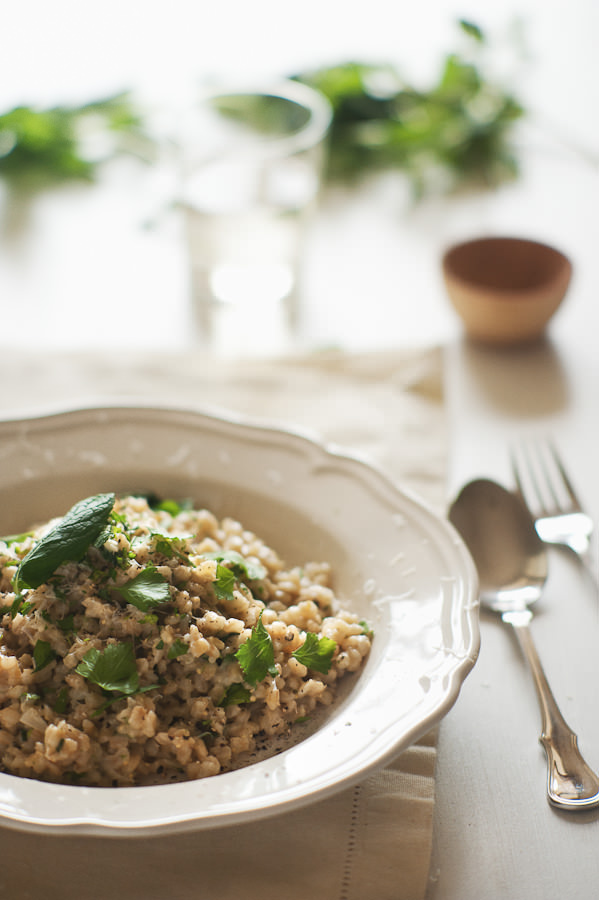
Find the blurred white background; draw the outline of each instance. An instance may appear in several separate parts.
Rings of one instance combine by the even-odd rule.
[[[392,62],[415,84],[427,87],[437,75],[444,55],[460,47],[457,18],[471,19],[484,30],[494,50],[493,65],[499,79],[514,91],[529,113],[518,137],[523,174],[515,184],[456,200],[434,200],[413,209],[401,180],[383,178],[363,191],[328,193],[308,248],[305,278],[305,339],[311,345],[370,346],[433,342],[453,337],[461,328],[446,300],[440,279],[439,256],[447,242],[475,233],[501,231],[553,242],[572,255],[576,269],[570,301],[559,314],[562,331],[574,334],[584,321],[586,305],[596,303],[599,287],[594,232],[598,194],[599,120],[599,5],[593,0],[524,0],[499,4],[430,0],[416,4],[309,0],[294,5],[276,0],[220,0],[216,2],[112,0],[92,5],[70,0],[27,0],[4,9],[0,66],[0,111],[21,103],[41,106],[85,102],[129,88],[148,110],[163,110],[181,103],[203,80],[288,74],[348,60]],[[0,185],[0,312],[17,326],[3,332],[1,343],[12,346],[99,347],[107,346],[186,347],[193,343],[187,267],[179,220],[172,210],[172,173],[156,168],[138,170],[129,161],[106,172],[97,188],[73,185],[44,193],[27,206],[16,206]]]

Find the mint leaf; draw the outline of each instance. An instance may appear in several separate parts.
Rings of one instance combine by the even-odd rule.
[[[236,653],[235,656],[243,672],[245,681],[252,687],[265,678],[268,673],[275,677],[278,673],[274,660],[274,649],[271,637],[262,622],[262,612],[249,637]]]
[[[220,702],[216,705],[220,707],[226,707],[230,705],[237,705],[249,702],[251,698],[251,693],[242,683],[234,683],[228,686]]]
[[[291,655],[306,667],[325,674],[329,671],[337,644],[334,640],[326,637],[319,638],[314,632],[307,632],[304,643]]]
[[[174,659],[187,653],[190,647],[183,641],[179,639],[176,639],[169,648],[167,652],[167,659]]]
[[[152,566],[148,566],[132,579],[123,585],[115,588],[125,601],[142,611],[146,612],[159,605],[169,602],[171,598],[169,585],[165,578]]]
[[[267,572],[265,568],[262,564],[253,562],[247,559],[237,552],[232,550],[223,550],[202,554],[202,558],[215,560],[220,563],[229,564],[232,571],[241,578],[246,577],[250,580],[260,580],[266,577]]]
[[[119,692],[125,695],[130,695],[137,692],[139,688],[139,680],[133,648],[130,643],[115,643],[107,645],[103,652],[93,647],[86,653],[75,670],[90,682],[109,692]]]
[[[49,643],[42,640],[38,640],[33,649],[33,656],[35,663],[35,671],[39,671],[46,666],[56,658],[56,654]]]
[[[70,561],[78,561],[97,538],[104,528],[115,501],[115,495],[111,493],[97,495],[84,499],[73,506],[53,529],[40,539],[20,563],[14,579],[14,586],[17,593],[24,587],[37,588],[47,580],[61,564]]]

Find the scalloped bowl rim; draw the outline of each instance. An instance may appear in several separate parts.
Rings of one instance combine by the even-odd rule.
[[[43,486],[45,501],[58,516],[67,507],[65,491],[104,490],[116,480],[118,489],[137,490],[151,478],[170,489],[189,487],[229,511],[227,504],[260,517],[294,552],[310,543],[327,550],[340,565],[339,598],[369,618],[375,633],[371,655],[352,688],[315,732],[273,757],[230,772],[195,781],[146,787],[102,788],[57,785],[0,773],[0,825],[45,833],[114,836],[155,834],[236,824],[280,813],[325,797],[360,780],[395,757],[439,722],[452,706],[479,653],[478,580],[469,552],[454,527],[415,495],[397,486],[369,460],[320,441],[308,432],[210,409],[147,405],[134,402],[53,410],[0,420],[0,507],[31,517]],[[359,521],[367,525],[368,540],[359,539],[355,517],[359,508]],[[0,533],[7,533],[6,513],[0,513]],[[238,517],[262,537],[260,529]],[[310,547],[304,560],[316,557]]]

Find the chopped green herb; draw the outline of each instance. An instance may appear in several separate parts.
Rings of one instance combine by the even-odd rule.
[[[52,662],[56,658],[56,654],[49,643],[43,640],[38,640],[33,649],[33,656],[35,663],[36,671],[39,671]]]
[[[156,649],[160,650],[164,648],[164,642],[161,638],[157,643],[156,645]]]
[[[217,563],[216,575],[216,579],[213,584],[214,590],[217,598],[223,600],[232,600],[236,579],[234,573],[227,567]]]
[[[232,550],[225,550],[202,554],[202,558],[215,560],[220,563],[229,564],[232,571],[240,577],[246,577],[250,580],[260,580],[266,577],[266,570],[262,564],[253,562],[245,558],[237,552]]]
[[[245,680],[252,688],[268,674],[275,676],[279,673],[275,665],[274,658],[274,649],[271,637],[262,622],[262,612],[249,637],[240,647],[235,656],[243,672]]]
[[[179,639],[176,639],[169,648],[167,652],[167,659],[174,659],[179,657],[187,653],[190,647],[183,641]]]
[[[17,593],[13,602],[10,608],[9,607],[11,618],[14,619],[16,615],[20,612],[22,607],[24,604],[24,599],[21,593]]]
[[[0,541],[5,543],[8,547],[12,544],[21,543],[27,538],[33,535],[33,532],[30,531],[19,534],[16,534],[0,537]]]
[[[176,516],[182,512],[193,509],[193,501],[189,499],[178,501],[170,498],[162,499],[152,493],[146,496],[148,504],[152,510],[168,512],[172,517]]]
[[[56,623],[56,624],[60,630],[66,633],[72,632],[74,629],[74,614],[70,614],[59,620]]]
[[[234,683],[228,686],[223,697],[217,706],[222,707],[226,707],[230,705],[237,705],[249,702],[251,698],[251,693],[242,683]]]
[[[21,695],[20,699],[25,701],[34,702],[41,699],[40,695],[36,693],[31,693],[27,692]]]
[[[335,641],[326,637],[319,637],[312,632],[307,632],[304,643],[291,655],[308,668],[326,674],[329,670],[332,663],[332,658],[337,646]]]
[[[145,612],[155,607],[169,602],[171,598],[169,584],[165,578],[158,572],[154,566],[148,566],[132,579],[116,589],[126,602]]]
[[[69,697],[67,688],[63,687],[59,692],[56,698],[54,705],[54,711],[60,714],[64,714],[68,707]]]
[[[91,715],[93,718],[97,717],[109,707],[113,704],[118,702],[128,697],[151,691],[157,689],[160,685],[159,683],[155,683],[137,689],[127,694],[121,693],[115,693],[115,695],[107,700],[97,708]]]
[[[92,647],[84,656],[75,671],[92,683],[109,692],[118,692],[125,695],[130,695],[137,692],[139,688],[139,679],[133,647],[130,643],[123,642],[110,644],[102,651]]]
[[[156,551],[168,558],[176,558],[189,565],[189,558],[185,549],[186,545],[186,539],[182,537],[166,535],[158,533],[153,533],[152,537]]]
[[[68,561],[78,561],[103,530],[115,500],[115,495],[111,493],[92,496],[75,504],[52,530],[40,539],[20,563],[14,581],[15,590],[19,592],[23,587],[36,588],[45,582],[56,570],[62,564]]]

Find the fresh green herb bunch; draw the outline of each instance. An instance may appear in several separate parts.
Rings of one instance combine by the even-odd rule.
[[[417,194],[422,195],[432,183],[438,184],[439,171],[444,174],[444,183],[451,189],[471,185],[494,186],[517,175],[518,165],[509,141],[510,131],[514,123],[525,112],[516,98],[484,77],[482,66],[458,53],[450,53],[445,57],[439,79],[429,90],[419,90],[406,83],[393,66],[351,62],[299,75],[297,79],[311,85],[326,95],[333,107],[333,119],[330,136],[328,176],[332,179],[352,180],[368,171],[394,168],[402,170],[409,176]],[[473,23],[462,20],[459,24],[461,31],[481,54],[486,45],[486,39],[481,29]]]
[[[143,121],[128,93],[120,93],[109,97],[77,106],[61,105],[46,109],[37,109],[27,105],[18,106],[0,115],[0,176],[20,184],[49,183],[69,179],[95,180],[99,163],[121,152],[147,152],[151,141],[144,130]],[[99,158],[86,154],[85,138],[88,131],[101,136],[108,148]]]

